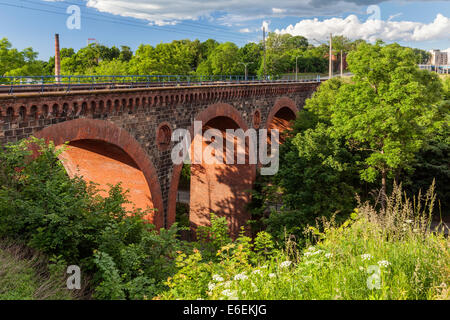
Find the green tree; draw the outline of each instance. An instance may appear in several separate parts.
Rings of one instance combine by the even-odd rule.
[[[119,53],[118,59],[123,62],[127,62],[130,61],[133,56],[133,52],[131,51],[130,47],[126,46],[121,46],[120,55]],[[112,57],[115,58],[117,57]]]
[[[38,53],[31,48],[27,48],[22,51],[12,48],[12,44],[5,38],[0,39],[0,76],[27,76],[40,75],[44,74],[44,68],[45,64],[43,61],[37,60]]]
[[[158,63],[154,47],[150,45],[140,45],[135,54],[129,63],[129,69],[132,74],[145,75],[158,74],[157,67]]]
[[[322,84],[310,100],[308,99],[304,110],[300,111],[293,125],[293,129],[289,137],[281,147],[280,152],[280,167],[278,173],[272,177],[258,177],[257,191],[254,191],[252,203],[250,207],[255,220],[261,220],[254,223],[258,231],[265,226],[270,233],[279,241],[284,241],[285,233],[295,235],[300,244],[304,238],[303,231],[307,225],[315,225],[315,220],[320,217],[330,217],[336,213],[339,221],[344,220],[351,212],[356,204],[355,195],[363,193],[364,189],[358,174],[360,168],[358,164],[362,156],[362,152],[351,150],[346,146],[345,139],[331,136],[331,114],[327,106],[336,102],[336,92],[343,84],[342,80],[336,78]]]
[[[416,55],[416,63],[419,64],[427,64],[431,57],[431,53],[427,51],[420,49],[414,48],[413,50]]]
[[[240,62],[247,63],[249,63],[248,68],[248,74],[251,75],[256,75],[260,66],[263,52],[263,49],[261,45],[253,42],[250,42],[245,45],[239,49],[239,52]]]
[[[441,98],[441,84],[437,76],[425,71],[419,70],[416,65],[416,56],[411,49],[402,47],[397,44],[385,45],[379,41],[375,45],[365,44],[359,45],[357,50],[350,53],[348,59],[350,70],[354,75],[352,82],[343,84],[336,93],[336,102],[329,105],[332,127],[332,136],[336,138],[345,138],[347,145],[353,149],[370,152],[364,160],[366,167],[361,170],[361,178],[366,181],[373,182],[381,175],[381,190],[382,204],[386,195],[387,177],[394,177],[400,170],[409,168],[416,152],[420,150],[437,114],[437,103]]]
[[[197,70],[197,74],[206,75],[233,75],[238,74],[240,69],[243,69],[239,64],[239,49],[236,44],[229,42],[221,44],[214,49],[210,55],[207,60],[203,61],[199,66]]]
[[[98,75],[127,75],[129,74],[128,69],[128,64],[125,62],[119,59],[115,59],[111,61],[105,60],[100,62],[98,66],[94,69],[94,73]]]
[[[198,64],[199,64],[208,58],[209,56],[216,47],[220,45],[216,40],[212,39],[208,39],[200,44],[199,55]]]

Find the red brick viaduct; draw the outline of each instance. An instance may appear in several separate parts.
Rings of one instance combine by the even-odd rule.
[[[106,189],[107,184],[122,182],[124,188],[130,190],[129,199],[138,207],[145,208],[149,206],[156,209],[147,219],[158,227],[168,227],[174,223],[179,182],[182,165],[173,165],[171,158],[171,132],[179,127],[193,131],[194,120],[202,121],[205,127],[218,129],[285,128],[316,89],[320,83],[256,83],[252,84],[214,85],[183,87],[144,88],[64,92],[20,93],[13,95],[0,95],[0,145],[32,136],[53,140],[57,146],[69,142],[69,148],[61,157],[69,175],[78,174]],[[249,217],[245,211],[245,206],[250,197],[247,191],[251,189],[256,175],[256,165],[205,165],[192,165],[190,194],[191,222],[195,225],[206,224],[209,212],[227,216],[232,232],[236,233]]]

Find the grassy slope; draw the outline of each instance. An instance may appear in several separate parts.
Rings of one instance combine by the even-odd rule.
[[[70,299],[72,298],[69,292],[64,287],[65,284],[63,279],[56,279],[45,273],[41,259],[36,255],[29,255],[28,251],[18,246],[11,246],[6,249],[0,247],[0,300],[48,300]]]

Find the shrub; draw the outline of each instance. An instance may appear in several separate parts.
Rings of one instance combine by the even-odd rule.
[[[141,210],[127,211],[123,205],[128,202],[126,194],[119,185],[111,186],[107,198],[100,197],[95,185],[86,183],[80,177],[70,178],[57,157],[63,149],[57,150],[52,143],[47,144],[42,140],[32,138],[15,144],[6,145],[4,151],[0,155],[0,237],[6,237],[25,244],[40,251],[58,261],[59,265],[80,265],[83,275],[93,275],[92,286],[95,292],[94,297],[105,299],[139,299],[152,296],[164,288],[163,281],[175,271],[175,251],[185,247],[176,237],[177,229],[176,225],[169,230],[157,231],[141,217],[148,213]],[[33,148],[37,151],[33,157]]]
[[[225,217],[217,217],[214,213],[210,213],[210,226],[199,226],[196,232],[199,246],[204,252],[207,257],[214,259],[216,252],[222,247],[230,243],[231,239],[229,235],[228,223]]]

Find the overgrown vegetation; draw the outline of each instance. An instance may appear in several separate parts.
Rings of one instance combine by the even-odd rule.
[[[234,243],[221,237],[216,238],[216,245],[221,244],[213,259],[198,250],[189,255],[180,252],[177,258],[178,273],[167,280],[170,290],[159,295],[157,299],[254,299],[259,300],[284,299],[448,299],[450,275],[450,242],[442,233],[436,234],[430,231],[430,218],[434,202],[433,189],[413,202],[405,198],[400,187],[395,187],[392,195],[387,198],[385,210],[376,210],[369,203],[360,204],[345,223],[339,225],[332,219],[324,219],[325,228],[323,232],[313,226],[309,228],[308,247],[299,250],[297,244],[288,239],[284,250],[274,249],[274,241],[268,232],[260,232],[254,241],[242,234]],[[213,219],[213,224],[227,228]],[[223,229],[216,234],[227,234]]]
[[[79,177],[70,179],[58,158],[63,149],[56,150],[52,142],[48,145],[42,140],[32,138],[16,144],[8,144],[0,154],[0,237],[26,245],[41,252],[62,266],[79,265],[84,274],[92,277],[91,285],[94,298],[113,299],[125,298],[134,299],[141,299],[146,296],[151,297],[165,288],[162,283],[175,269],[175,252],[186,246],[176,238],[177,228],[155,231],[153,226],[148,223],[141,217],[147,213],[140,210],[129,212],[125,210],[123,204],[127,202],[126,195],[119,185],[110,187],[108,198],[99,196],[95,185],[87,183]]]

